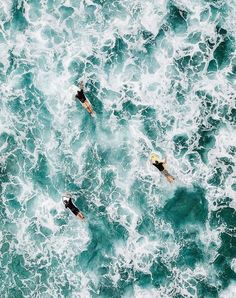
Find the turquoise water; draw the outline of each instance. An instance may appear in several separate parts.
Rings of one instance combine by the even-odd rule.
[[[235,166],[236,142],[235,134],[236,124],[236,2],[232,0],[169,1],[165,0],[136,1],[120,0],[62,1],[54,0],[0,1],[0,96],[0,188],[1,192],[0,209],[0,297],[12,298],[29,297],[165,297],[236,297],[236,214],[235,210],[236,178]],[[78,102],[74,101],[68,90],[81,79],[85,81],[86,93],[96,112],[96,118],[91,118]],[[169,172],[177,179],[171,186],[148,161],[153,150],[163,157],[167,156]],[[62,206],[61,195],[65,192],[73,192],[76,204],[86,216],[86,222],[79,221]]]

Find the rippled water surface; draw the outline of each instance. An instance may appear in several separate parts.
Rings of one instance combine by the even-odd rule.
[[[82,0],[0,0],[0,192],[0,297],[12,298],[31,297],[107,297],[172,298],[193,297],[236,297],[236,173],[235,169],[236,139],[236,4],[235,0]],[[96,118],[92,118],[72,96],[71,87],[82,79],[85,83],[86,95],[94,107]],[[150,163],[149,158],[152,151],[167,159],[169,172],[177,179],[172,186]],[[61,195],[65,192],[73,193],[75,203],[87,217],[85,222],[77,220],[62,204]]]

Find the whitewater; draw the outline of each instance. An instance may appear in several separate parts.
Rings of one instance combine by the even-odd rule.
[[[43,298],[61,297],[156,298],[209,297],[236,298],[236,133],[236,0],[0,0],[0,229],[0,298],[38,297]],[[92,118],[70,92],[72,86],[82,81],[85,85],[85,94],[93,106],[96,116]],[[150,162],[151,152],[155,152],[162,158],[167,157],[168,170],[176,178],[175,183],[170,184]],[[75,204],[85,215],[85,221],[80,221],[64,207],[61,198],[66,191],[73,195]]]

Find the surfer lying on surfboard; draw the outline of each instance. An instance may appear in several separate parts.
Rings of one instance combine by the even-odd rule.
[[[73,204],[72,199],[71,197],[63,195],[62,199],[65,206],[65,208],[69,208],[74,215],[78,218],[82,220],[84,219],[84,216],[77,207]]]
[[[95,116],[95,112],[94,114],[92,106],[90,103],[86,98],[83,91],[84,87],[82,80],[79,85],[79,91],[78,89],[77,93],[75,97],[81,102],[84,107],[90,114],[90,115],[94,117]]]
[[[152,153],[151,156],[151,161],[154,166],[161,172],[163,173],[163,174],[170,183],[174,182],[175,178],[169,174],[169,173],[166,168],[166,159],[163,160],[159,159],[159,157],[154,153]]]

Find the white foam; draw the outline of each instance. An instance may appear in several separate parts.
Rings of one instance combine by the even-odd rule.
[[[233,260],[232,258],[231,264],[231,268],[236,274],[236,258],[234,258]]]
[[[222,298],[234,298],[236,295],[236,282],[231,282],[229,286],[227,288],[220,292],[219,297]]]
[[[5,43],[0,45],[1,59],[4,74],[9,68],[9,49],[16,58],[16,68],[11,71],[1,89],[1,131],[13,135],[18,145],[32,164],[32,168],[36,167],[40,152],[46,157],[52,183],[56,180],[58,173],[68,174],[79,184],[88,176],[86,161],[87,150],[93,146],[94,158],[101,158],[98,154],[98,149],[115,151],[123,145],[131,160],[129,168],[124,168],[121,160],[117,160],[115,154],[102,169],[96,169],[96,182],[87,202],[104,207],[103,176],[105,171],[113,171],[116,175],[114,181],[116,192],[104,194],[111,200],[106,209],[111,224],[118,223],[128,231],[128,240],[114,242],[115,253],[109,274],[115,286],[120,278],[119,269],[122,265],[130,269],[131,263],[134,269],[149,274],[152,263],[159,257],[168,268],[172,269],[172,262],[178,257],[180,246],[176,241],[171,226],[152,215],[153,208],[164,206],[167,198],[172,196],[177,186],[190,186],[194,183],[201,184],[207,191],[206,197],[209,203],[209,210],[215,208],[211,202],[225,196],[233,197],[235,193],[231,188],[235,172],[227,178],[224,188],[209,186],[207,182],[218,157],[231,157],[227,150],[232,140],[234,129],[229,126],[220,129],[219,134],[215,136],[217,145],[208,152],[209,164],[205,165],[199,157],[196,168],[190,164],[187,155],[195,151],[200,137],[197,132],[201,115],[202,99],[195,94],[199,89],[213,95],[213,101],[219,107],[225,104],[232,108],[236,106],[233,100],[235,93],[234,86],[228,83],[226,76],[231,67],[225,68],[210,76],[206,74],[208,64],[221,40],[204,56],[205,68],[196,75],[200,78],[192,85],[189,76],[176,68],[176,60],[199,51],[199,44],[190,44],[187,40],[187,35],[193,32],[201,32],[201,42],[210,37],[212,42],[217,41],[217,33],[215,29],[219,16],[212,23],[207,20],[200,24],[200,14],[210,4],[185,0],[178,0],[174,2],[180,9],[188,11],[188,29],[186,34],[176,35],[170,30],[165,32],[165,37],[157,46],[157,51],[153,51],[153,60],[157,65],[151,74],[148,68],[148,56],[145,49],[146,41],[141,36],[143,30],[151,32],[155,36],[166,19],[167,9],[165,0],[157,3],[150,1],[122,1],[125,14],[104,19],[102,7],[90,1],[77,3],[73,15],[61,22],[58,7],[53,3],[53,12],[47,12],[46,1],[39,9],[38,15],[34,15],[31,4],[24,2],[25,16],[30,26],[22,33],[10,34],[7,30],[3,32]],[[82,272],[74,264],[74,256],[85,250],[90,240],[87,224],[80,222],[65,210],[60,198],[60,189],[56,185],[58,193],[50,194],[47,188],[41,189],[33,182],[22,167],[18,178],[14,178],[14,183],[21,186],[21,192],[17,199],[22,205],[17,217],[6,209],[6,216],[13,222],[5,227],[16,236],[18,242],[14,248],[30,264],[40,262],[44,258],[48,267],[53,256],[57,256],[60,262],[59,269],[73,285],[76,290],[72,293],[72,297],[90,297],[90,283],[99,284],[100,276],[96,276],[91,272]],[[83,143],[73,147],[73,142],[78,141],[81,134],[87,132],[89,123],[84,121],[84,110],[76,107],[75,101],[71,99],[70,88],[73,75],[91,83],[90,78],[100,83],[96,96],[102,101],[105,113],[109,113],[113,109],[122,113],[122,104],[128,100],[124,86],[135,94],[132,103],[143,107],[150,106],[156,111],[156,120],[163,130],[158,132],[158,140],[152,140],[145,134],[144,125],[140,112],[131,116],[124,113],[123,117],[129,124],[122,128],[115,113],[104,123],[100,124],[98,115],[96,125],[97,140],[95,146],[88,133]],[[52,119],[50,127],[41,127],[41,135],[36,141],[36,149],[32,152],[27,151],[24,145],[25,131],[16,131],[15,124],[26,123],[30,129],[34,123],[38,124],[37,114],[22,120],[19,115],[10,112],[7,104],[18,96],[27,101],[25,90],[20,84],[23,74],[29,71],[33,72],[33,85],[43,93],[43,98],[35,94],[36,100],[47,108]],[[204,264],[200,264],[193,270],[173,270],[173,282],[168,289],[162,285],[158,290],[152,287],[144,289],[135,285],[134,290],[135,297],[170,297],[176,291],[187,297],[196,297],[196,288],[191,283],[191,278],[198,276],[205,278],[212,273]],[[131,191],[133,184],[138,180],[146,184],[144,191],[148,193],[148,211],[156,230],[156,235],[142,235],[138,233],[138,227],[144,215],[135,202]],[[149,153],[161,147],[164,155],[168,155],[168,169],[179,180],[171,187],[149,162]],[[217,249],[220,245],[219,235],[222,229],[214,230],[207,225],[199,234],[199,239],[213,261],[215,255],[214,244]],[[111,57],[101,49],[106,44],[111,50],[115,45],[117,37],[123,38],[127,44],[127,52],[123,63],[118,63],[114,58],[110,71],[104,69],[105,64]],[[173,137],[178,134],[185,134],[190,138],[194,136],[195,140],[181,159],[176,159]],[[76,74],[70,67],[72,61],[92,65],[87,59],[91,54],[100,60],[100,66],[93,66],[93,70]],[[46,227],[52,231],[51,236],[45,237],[42,243],[29,234],[29,229],[34,223],[38,233],[41,226]],[[224,24],[231,34],[235,35],[234,19],[235,9],[232,0],[228,3],[231,8]],[[11,1],[0,3],[1,17],[5,22],[11,19]],[[87,4],[96,6],[94,20],[85,26],[86,17],[85,8]],[[181,105],[176,101],[177,84],[181,84],[185,95],[185,104]],[[49,290],[51,296],[58,297],[57,288],[61,281],[56,281],[53,271],[50,276],[55,281]],[[68,219],[67,226],[58,226],[54,221],[59,218]],[[59,40],[45,34],[45,28],[53,29]],[[109,95],[101,97],[102,89],[117,92],[116,96]],[[61,164],[64,154],[70,158],[71,164]],[[222,295],[234,293],[231,285]],[[76,2],[67,0],[62,5],[72,6]],[[1,163],[5,161],[12,152],[1,156]],[[141,50],[144,56],[143,60],[136,60]],[[105,124],[112,134],[107,135],[104,129]],[[167,240],[162,237],[165,232],[170,235]],[[138,82],[133,79],[134,75],[140,75]],[[6,141],[0,149],[1,153],[7,145]],[[31,65],[32,69],[26,70],[27,62]],[[61,133],[61,142],[57,138],[57,132]],[[3,194],[9,184],[3,184]],[[127,35],[131,35],[135,40],[128,40]],[[67,25],[68,18],[71,22],[72,28]],[[235,261],[231,265],[235,272]],[[58,67],[60,61],[62,66],[59,72]],[[57,215],[51,215],[56,209]],[[37,260],[39,254],[44,256]],[[17,67],[23,63],[25,67]],[[32,206],[27,208],[31,200]]]
[[[164,0],[160,0],[159,2],[158,0],[158,5],[156,5],[153,3],[147,1],[144,3],[142,5],[143,10],[141,19],[141,23],[144,27],[145,29],[149,31],[153,34],[156,35],[158,32],[163,21],[165,13],[166,13],[166,3]]]

